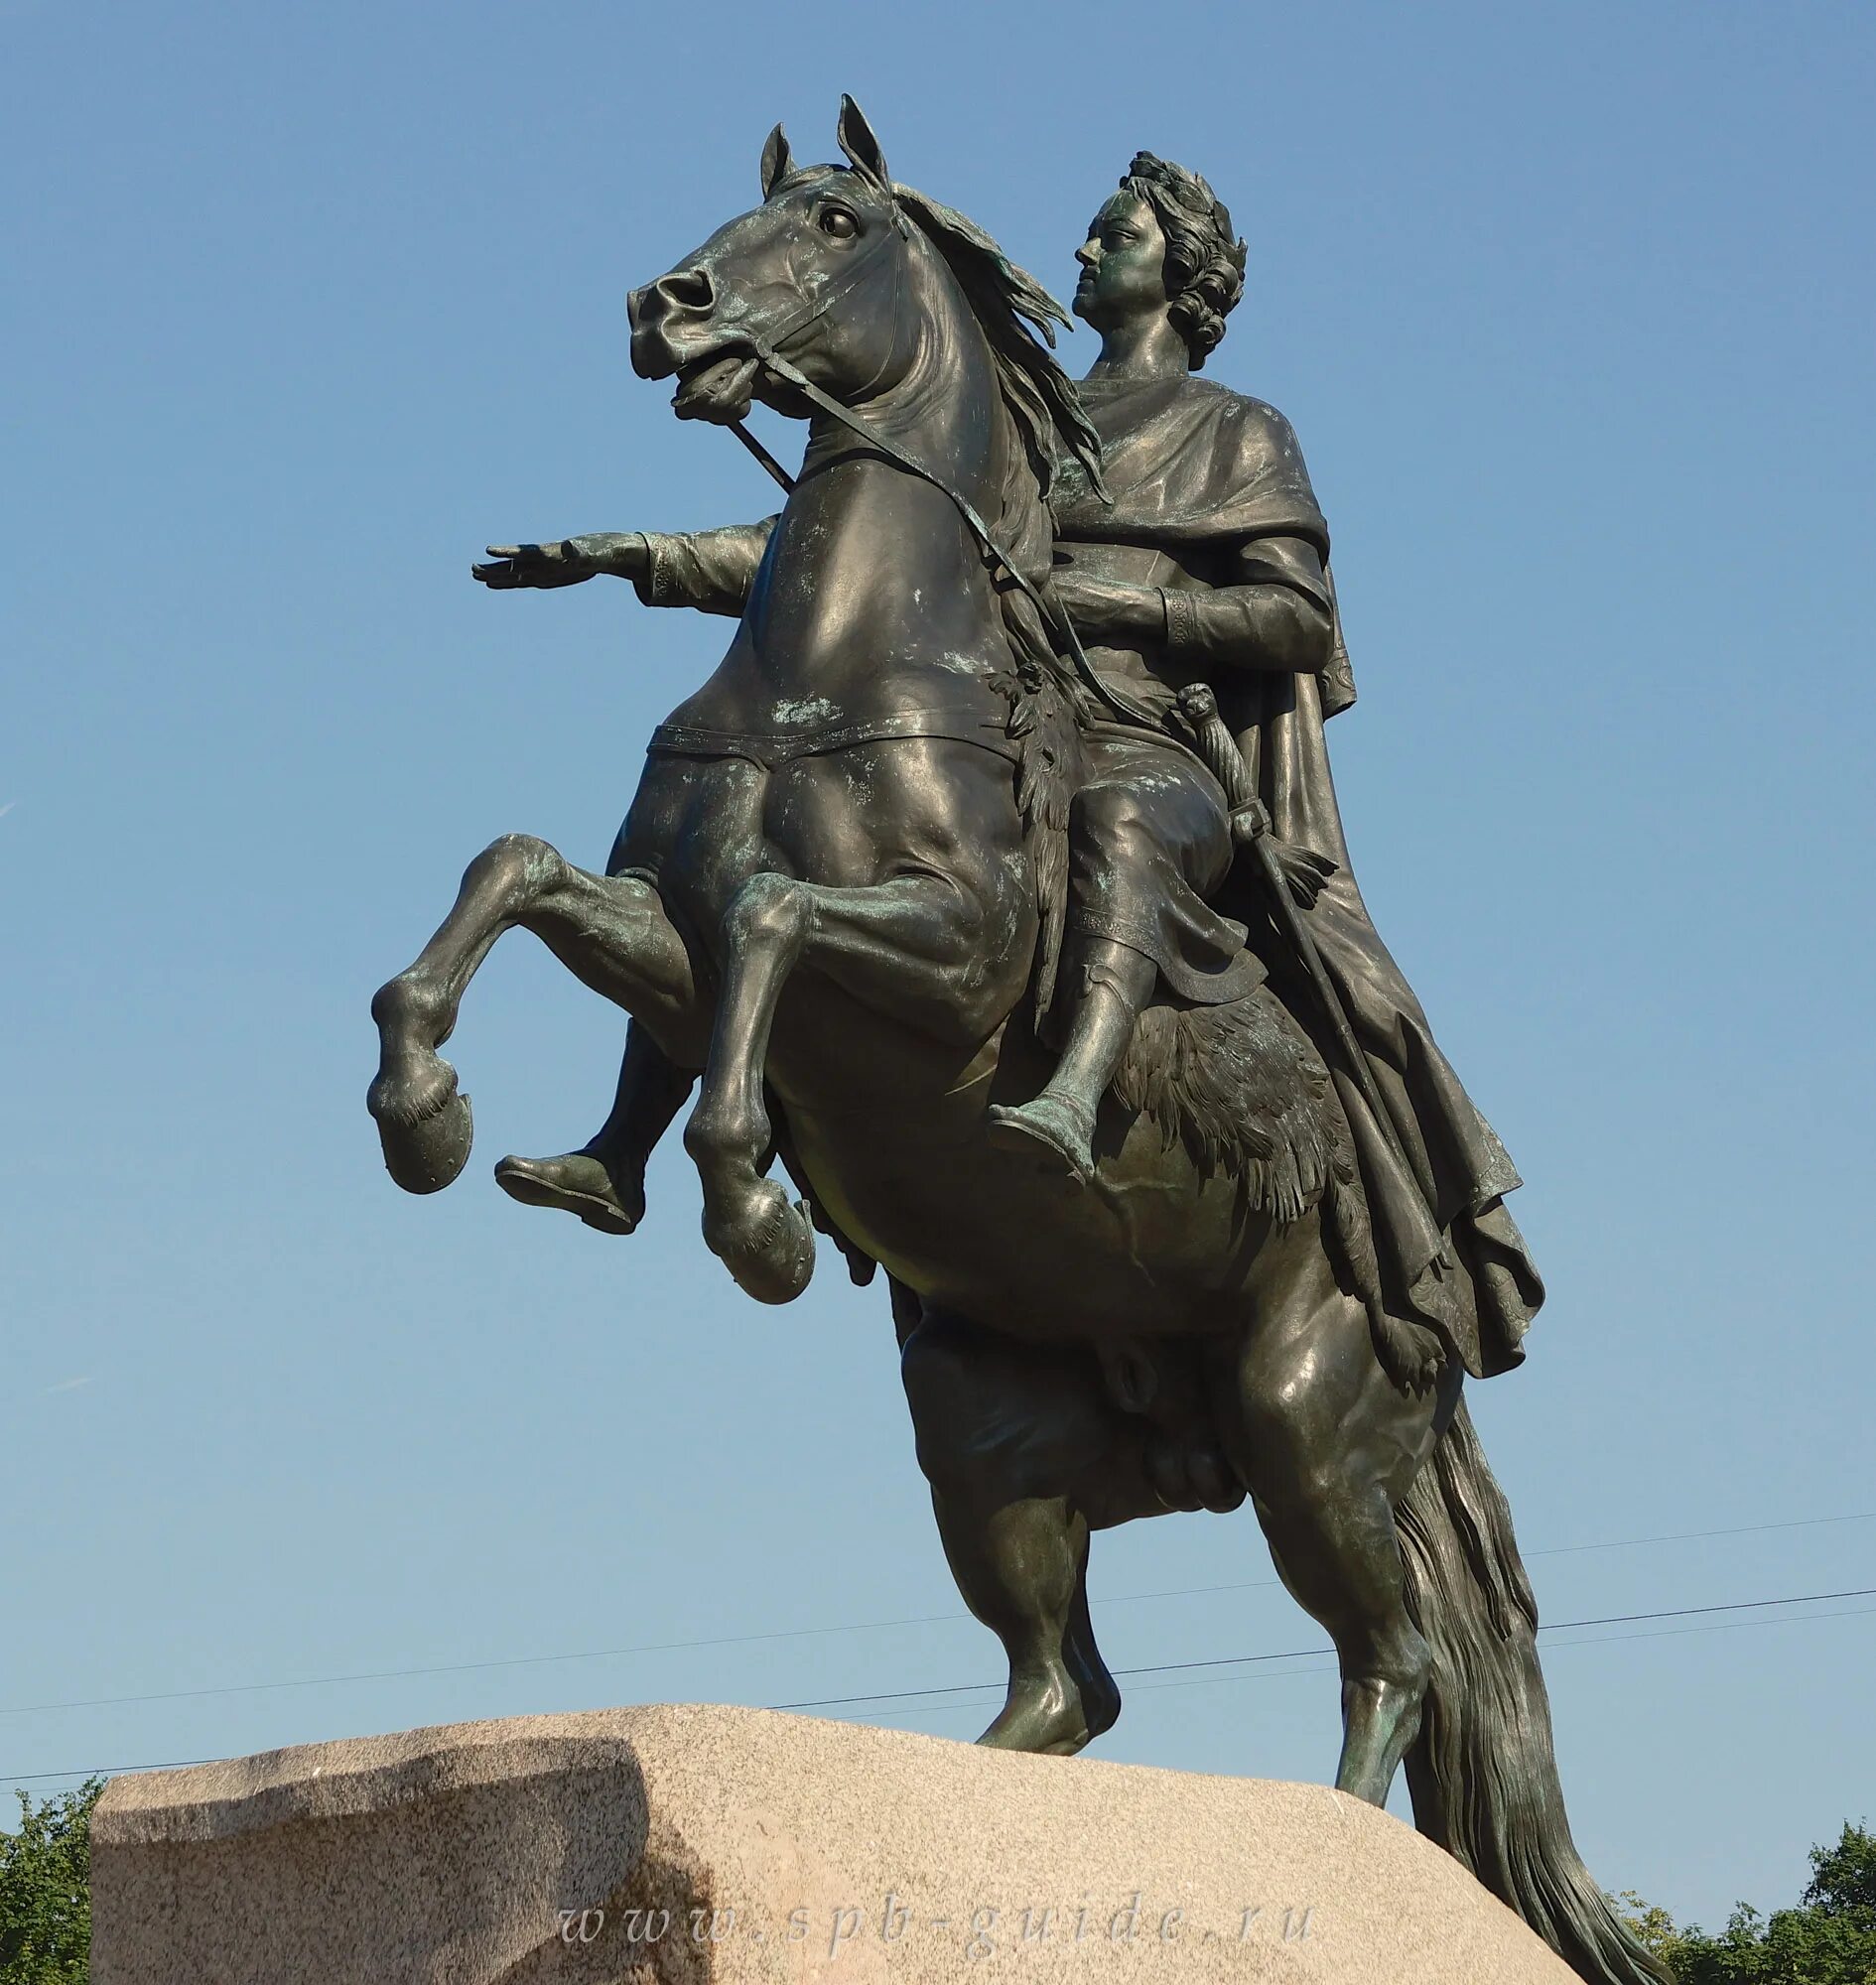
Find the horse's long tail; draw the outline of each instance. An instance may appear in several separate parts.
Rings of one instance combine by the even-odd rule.
[[[1483,1456],[1464,1401],[1399,1513],[1407,1608],[1432,1652],[1432,1667],[1419,1734],[1406,1760],[1416,1824],[1516,1912],[1590,1985],[1657,1985],[1671,1976],[1630,1934],[1581,1861],[1570,1834],[1554,1758],[1548,1700],[1536,1653],[1536,1603],[1517,1548],[1507,1504]]]

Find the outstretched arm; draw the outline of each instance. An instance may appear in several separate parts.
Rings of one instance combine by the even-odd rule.
[[[553,589],[607,575],[628,579],[646,605],[682,605],[739,617],[776,518],[770,517],[757,523],[683,534],[643,533],[594,533],[546,543],[488,547],[490,562],[471,566],[472,576],[492,590]]]
[[[686,534],[644,534],[640,541],[646,548],[642,573],[631,574],[640,599],[645,605],[686,605],[706,611],[740,617],[777,517],[771,516],[755,524],[730,526]]]

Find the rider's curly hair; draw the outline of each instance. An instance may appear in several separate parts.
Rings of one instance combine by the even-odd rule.
[[[1151,206],[1167,242],[1164,266],[1170,320],[1185,339],[1194,371],[1223,338],[1226,317],[1243,295],[1247,248],[1235,235],[1230,214],[1203,178],[1149,152],[1138,152],[1120,186]]]

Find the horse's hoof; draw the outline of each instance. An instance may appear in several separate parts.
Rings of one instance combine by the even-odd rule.
[[[404,1090],[393,1096],[381,1081],[373,1085],[366,1105],[377,1122],[385,1165],[395,1183],[412,1194],[431,1194],[453,1183],[467,1163],[472,1140],[472,1120],[469,1097],[457,1090],[455,1070],[438,1058],[427,1093]]]
[[[1108,1674],[1079,1681],[1063,1666],[1052,1679],[1013,1682],[1005,1708],[977,1740],[980,1746],[1063,1757],[1074,1756],[1118,1720],[1121,1704],[1119,1689]]]
[[[735,1218],[713,1220],[706,1214],[706,1242],[725,1263],[740,1288],[760,1302],[776,1305],[792,1301],[806,1288],[813,1270],[815,1251],[812,1227],[804,1209],[790,1203],[786,1193],[773,1181],[763,1179]]]

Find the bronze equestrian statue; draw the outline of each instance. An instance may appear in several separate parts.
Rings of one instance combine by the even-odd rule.
[[[630,300],[633,365],[644,378],[677,378],[677,413],[740,428],[753,399],[809,424],[805,460],[776,518],[695,535],[607,534],[495,550],[476,576],[497,589],[626,576],[645,599],[734,615],[731,646],[712,678],[659,726],[604,875],[577,868],[538,838],[505,836],[474,860],[436,937],[373,1000],[383,1056],[368,1099],[394,1179],[420,1193],[451,1184],[469,1152],[469,1105],[440,1055],[469,979],[503,930],[524,926],[632,1021],[613,1112],[584,1151],[498,1168],[511,1194],[628,1234],[643,1215],[643,1158],[701,1080],[684,1140],[703,1177],[706,1242],[750,1294],[786,1302],[807,1284],[819,1225],[862,1276],[887,1269],[920,1461],[959,1588],[1008,1654],[1008,1698],[982,1742],[1067,1756],[1114,1723],[1121,1697],[1094,1642],[1085,1585],[1091,1531],[1171,1509],[1255,1507],[1285,1585],[1335,1641],[1344,1686],[1338,1787],[1379,1804],[1405,1761],[1417,1821],[1593,1982],[1663,1977],[1614,1917],[1569,1841],[1535,1647],[1536,1611],[1505,1507],[1463,1407],[1462,1383],[1512,1366],[1542,1289],[1501,1199],[1518,1177],[1438,1050],[1354,887],[1323,746],[1323,721],[1353,699],[1322,523],[1292,432],[1274,410],[1194,377],[1242,291],[1245,249],[1202,180],[1141,153],[1089,231],[1074,309],[1102,334],[1102,356],[1078,389],[1051,354],[1061,308],[969,219],[890,178],[873,131],[844,99],[840,166],[797,167],[778,128],[762,154],[762,200]]]

